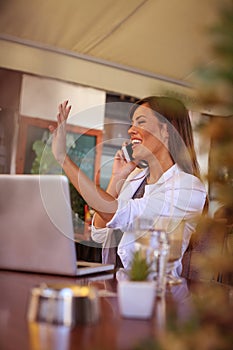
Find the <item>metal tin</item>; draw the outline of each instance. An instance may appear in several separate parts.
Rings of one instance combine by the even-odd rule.
[[[32,289],[28,312],[28,320],[31,322],[45,322],[51,324],[70,326],[74,326],[78,324],[92,324],[97,322],[99,318],[99,300],[97,291],[95,288],[87,286],[71,285],[53,285],[41,284],[41,285]]]

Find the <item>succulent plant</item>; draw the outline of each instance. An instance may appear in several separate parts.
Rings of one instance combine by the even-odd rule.
[[[132,261],[130,269],[128,273],[130,281],[143,281],[147,280],[149,275],[151,271],[151,264],[149,264],[146,257],[142,252],[140,249],[134,252]]]

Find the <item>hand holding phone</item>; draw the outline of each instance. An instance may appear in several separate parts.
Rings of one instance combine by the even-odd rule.
[[[127,145],[122,147],[122,151],[126,161],[129,162],[134,160],[133,156],[132,143],[130,143]],[[144,160],[140,161],[137,165],[137,167],[142,168],[146,168],[148,165],[148,163]]]

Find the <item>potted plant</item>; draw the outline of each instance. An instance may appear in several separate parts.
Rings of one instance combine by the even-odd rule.
[[[148,319],[153,315],[155,298],[156,294],[156,282],[148,279],[151,271],[151,267],[146,258],[140,249],[134,252],[130,270],[127,272],[128,280],[118,281],[117,294],[118,292],[118,302],[120,310],[120,314],[124,317],[129,318],[133,318]]]

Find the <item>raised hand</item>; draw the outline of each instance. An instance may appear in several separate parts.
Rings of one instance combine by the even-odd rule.
[[[128,162],[126,161],[124,156],[122,150],[118,150],[115,155],[114,160],[112,171],[112,176],[120,176],[124,179],[135,169],[136,165],[134,162]]]
[[[64,101],[63,103],[59,105],[58,110],[59,108],[59,112],[57,115],[57,128],[51,125],[49,127],[50,132],[53,134],[52,149],[52,151],[56,160],[57,160],[60,165],[62,165],[65,159],[66,155],[66,123],[69,113],[71,109],[71,106],[68,106],[68,101]]]

